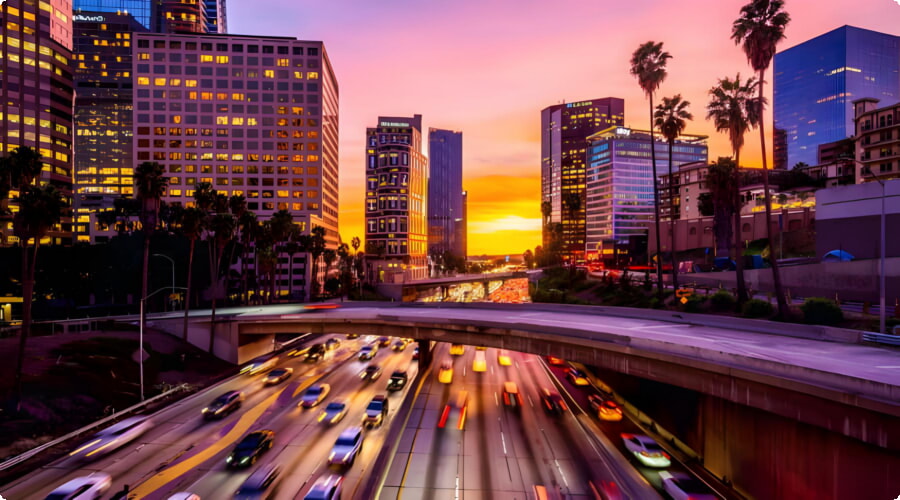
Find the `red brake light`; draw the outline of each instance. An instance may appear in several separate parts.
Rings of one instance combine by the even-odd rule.
[[[450,409],[450,405],[446,405],[443,411],[440,419],[438,425],[439,428],[444,428],[447,420],[449,416]]]

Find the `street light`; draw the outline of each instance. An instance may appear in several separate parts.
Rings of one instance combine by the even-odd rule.
[[[865,166],[865,170],[881,185],[881,202],[880,233],[880,286],[879,319],[880,334],[886,334],[886,305],[885,301],[886,289],[885,273],[886,273],[885,265],[886,243],[886,214],[885,201],[886,195],[885,182],[874,173],[869,166]]]
[[[175,263],[173,259],[168,256],[163,254],[156,253],[151,256],[164,258],[170,262],[172,270],[171,295],[174,296],[175,292]]]
[[[164,287],[156,290],[140,300],[139,331],[139,369],[140,391],[140,396],[142,403],[145,399],[144,382],[144,376],[143,363],[144,357],[143,338],[145,323],[144,309],[147,300],[158,293],[168,289]],[[174,285],[172,288],[172,293],[174,293]]]

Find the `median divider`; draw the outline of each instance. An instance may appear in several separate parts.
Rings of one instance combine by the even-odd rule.
[[[371,472],[354,493],[352,498],[369,500],[378,498],[391,468],[393,460],[407,425],[413,409],[413,403],[420,393],[431,371],[431,365],[423,371],[419,370],[414,380],[415,390],[408,390],[400,404],[397,414],[392,418],[390,429],[385,437],[384,442],[378,455],[372,464]]]

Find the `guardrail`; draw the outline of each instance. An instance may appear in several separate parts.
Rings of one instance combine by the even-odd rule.
[[[97,421],[87,426],[78,429],[56,439],[8,459],[0,463],[0,472],[5,471],[34,457],[44,451],[54,447],[70,439],[91,431],[123,416],[143,408],[148,405],[180,391],[185,391],[190,389],[190,384],[182,384],[170,390],[139,403],[114,414]]]
[[[863,341],[900,347],[900,335],[894,334],[866,333],[863,333],[862,337]],[[893,331],[897,332],[899,328],[895,327]]]
[[[416,385],[415,390],[408,390],[397,413],[391,421],[391,428],[385,438],[384,442],[378,455],[372,464],[372,472],[359,490],[359,494],[354,494],[352,498],[369,499],[377,498],[386,480],[396,453],[412,412],[414,400],[418,397],[431,370],[431,365],[423,370],[418,371],[414,381]]]

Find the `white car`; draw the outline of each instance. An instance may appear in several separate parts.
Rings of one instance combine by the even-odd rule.
[[[201,496],[188,492],[179,492],[170,496],[167,500],[201,500]]]
[[[685,473],[679,472],[661,471],[659,475],[666,493],[674,500],[716,500],[718,497],[702,482]]]
[[[649,436],[624,433],[621,436],[626,449],[634,455],[636,459],[644,465],[649,467],[662,468],[671,466],[670,456]]]
[[[350,427],[342,432],[336,441],[332,451],[329,456],[328,461],[329,465],[352,466],[356,457],[361,449],[363,440],[363,429],[360,427]]]
[[[52,500],[89,499],[91,500],[98,499],[111,487],[111,475],[100,472],[96,472],[89,475],[76,478],[67,482],[54,490],[44,500]]]
[[[341,498],[343,477],[334,474],[320,476],[313,485],[305,496],[303,500],[336,500]]]
[[[127,418],[97,433],[87,442],[70,453],[70,456],[82,459],[95,459],[113,451],[136,439],[152,427],[152,421],[146,416],[137,416]]]

